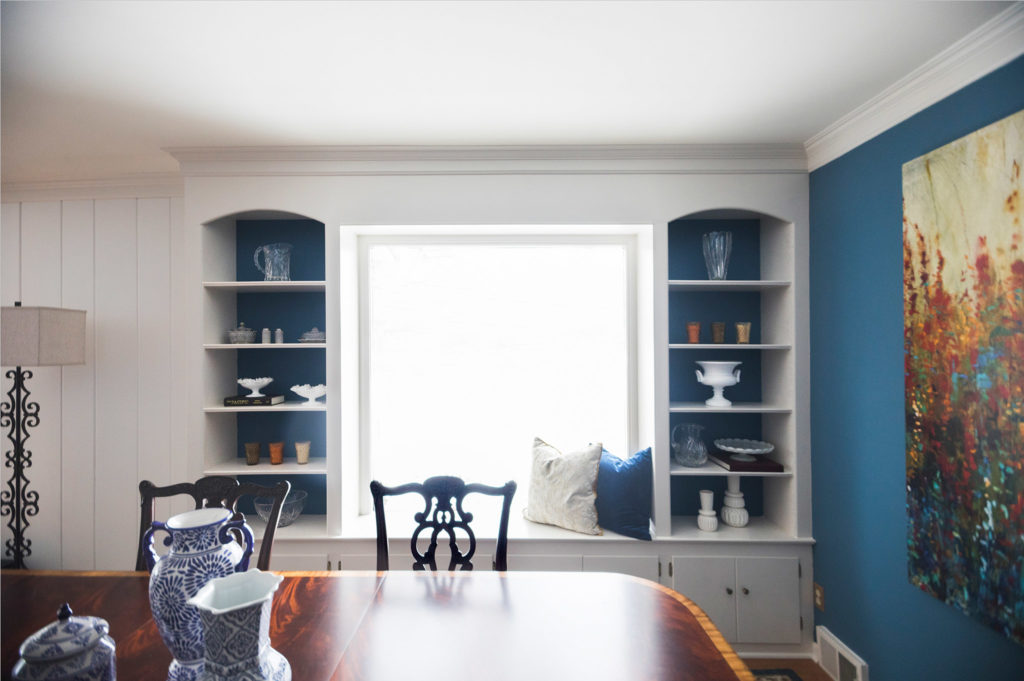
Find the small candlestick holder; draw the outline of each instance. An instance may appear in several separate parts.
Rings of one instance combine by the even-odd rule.
[[[713,506],[713,491],[705,489],[699,491],[701,507],[698,512],[697,524],[699,529],[703,531],[710,532],[716,531],[718,527],[718,521]]]

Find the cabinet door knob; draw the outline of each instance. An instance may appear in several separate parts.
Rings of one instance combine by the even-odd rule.
[[[742,593],[745,595],[749,595],[750,592],[748,588],[747,587],[743,587],[742,589]]]
[[[726,587],[726,591],[727,595],[732,595],[733,593],[733,589],[730,587]]]

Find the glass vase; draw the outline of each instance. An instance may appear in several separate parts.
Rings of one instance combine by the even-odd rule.
[[[703,253],[709,280],[726,280],[729,259],[731,254],[732,236],[730,231],[715,231],[703,234]]]
[[[701,437],[701,432],[704,427],[693,423],[685,423],[676,425],[672,432],[672,450],[675,461],[681,465],[688,467],[701,467],[707,462],[707,449]]]

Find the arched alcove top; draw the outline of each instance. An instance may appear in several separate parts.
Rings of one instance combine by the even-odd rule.
[[[283,210],[271,209],[251,209],[232,212],[202,223],[206,226],[217,227],[229,225],[239,221],[299,220],[307,220],[316,222],[323,226],[321,221],[309,216]]]
[[[669,280],[703,279],[704,263],[702,242],[703,234],[714,231],[726,231],[731,233],[731,262],[727,279],[793,281],[794,223],[767,213],[743,208],[715,208],[693,212],[669,222],[668,240]]]

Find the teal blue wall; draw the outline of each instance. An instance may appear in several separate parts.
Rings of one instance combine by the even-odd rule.
[[[1024,58],[1017,59],[810,174],[810,237],[813,512],[815,546],[815,580],[826,589],[826,613],[816,612],[816,623],[825,625],[870,664],[870,681],[981,681],[989,679],[1024,680],[1024,648],[911,586],[907,578],[905,505],[902,268],[902,164],[1024,108]]]

